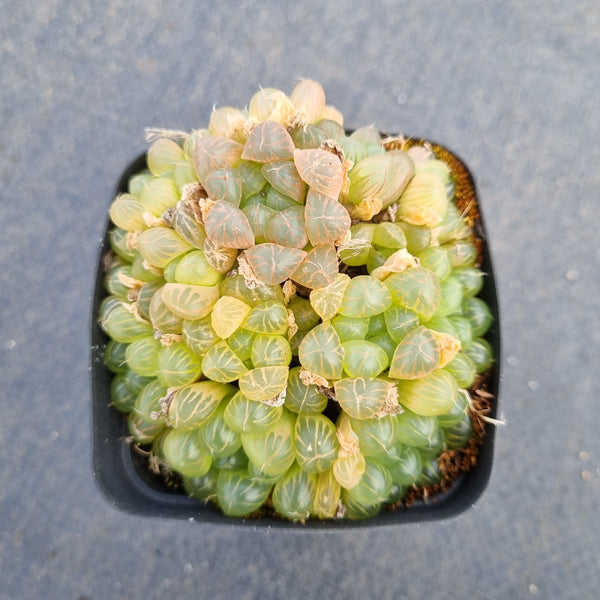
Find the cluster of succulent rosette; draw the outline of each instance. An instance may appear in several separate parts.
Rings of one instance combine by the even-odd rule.
[[[466,447],[474,431],[468,390],[493,362],[492,349],[484,337],[493,320],[489,308],[477,295],[484,284],[472,228],[455,203],[454,174],[429,146],[381,136],[372,126],[346,132],[340,112],[327,105],[320,84],[303,79],[289,96],[275,89],[260,89],[245,111],[227,107],[213,110],[207,130],[156,133],[147,154],[147,169],[131,178],[127,190],[111,203],[110,251],[107,256],[105,286],[108,293],[100,308],[99,323],[109,338],[103,361],[114,374],[111,388],[112,404],[127,415],[130,436],[136,445],[152,453],[154,464],[177,474],[186,492],[200,500],[213,501],[227,516],[248,516],[262,508],[289,520],[368,517],[401,500],[412,487],[433,485],[441,479],[439,457],[445,450]]]

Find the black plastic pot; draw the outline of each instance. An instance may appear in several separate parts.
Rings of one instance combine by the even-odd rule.
[[[128,433],[125,416],[110,405],[110,387],[112,374],[103,363],[103,351],[108,339],[99,326],[97,320],[100,303],[107,294],[103,286],[104,271],[102,259],[109,248],[108,231],[111,224],[107,221],[106,231],[99,251],[91,320],[91,345],[93,456],[94,475],[99,487],[114,507],[139,515],[178,518],[225,525],[245,525],[253,527],[278,527],[290,529],[336,529],[340,528],[385,526],[395,524],[431,521],[453,517],[471,507],[484,491],[489,479],[493,462],[494,426],[488,426],[476,467],[460,476],[448,491],[434,495],[426,501],[418,501],[410,506],[392,510],[383,509],[377,517],[364,520],[310,520],[304,524],[269,518],[238,519],[226,516],[211,504],[204,504],[177,491],[170,489],[148,472],[145,460],[135,452],[126,440]],[[482,269],[487,275],[480,297],[487,303],[494,317],[494,324],[486,336],[494,351],[495,362],[491,369],[487,391],[495,397],[489,417],[496,417],[500,374],[500,323],[495,282],[488,247],[484,244]],[[145,155],[140,155],[125,169],[116,187],[115,194],[126,192],[129,178],[146,168]],[[485,241],[485,227],[479,203],[480,231]]]

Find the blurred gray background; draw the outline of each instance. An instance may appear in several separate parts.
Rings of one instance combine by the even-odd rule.
[[[600,6],[597,1],[372,2],[202,2],[4,0],[0,2],[0,467],[0,599],[223,598],[596,598],[600,582],[599,294],[600,290]],[[466,161],[476,177],[499,288],[503,343],[500,413],[508,425],[496,431],[495,462],[488,488],[474,506],[454,519],[428,524],[329,532],[305,532],[218,526],[135,516],[114,509],[97,488],[92,475],[89,346],[90,309],[98,250],[114,185],[127,163],[145,149],[144,127],[198,128],[206,124],[213,106],[245,106],[260,84],[290,92],[300,76],[320,80],[330,101],[344,113],[349,128],[372,124],[380,129],[427,137],[450,147]]]

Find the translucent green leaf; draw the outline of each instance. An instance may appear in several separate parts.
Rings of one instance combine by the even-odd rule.
[[[180,194],[172,178],[166,176],[146,179],[142,186],[141,192],[139,196],[144,207],[145,211],[156,217],[160,218],[164,212],[171,208],[174,208],[180,199]]]
[[[469,345],[463,351],[474,363],[478,374],[484,373],[492,364],[494,360],[493,351],[489,343],[483,338],[475,337]]]
[[[243,324],[243,328],[256,333],[267,334],[286,335],[288,326],[288,314],[285,305],[281,302],[274,300],[267,300],[256,305],[248,314]]]
[[[419,325],[418,315],[413,311],[397,305],[393,305],[383,313],[387,332],[394,341],[398,343],[404,338],[407,333]]]
[[[216,410],[222,401],[235,394],[236,388],[227,384],[210,381],[200,381],[179,388],[171,397],[168,407],[167,418],[171,426],[180,429],[191,430],[196,428],[207,420]]]
[[[128,345],[126,355],[127,365],[135,372],[143,376],[156,376],[158,365],[158,353],[161,347],[160,341],[153,336],[155,335],[150,335],[135,341]]]
[[[396,415],[361,420],[350,418],[350,422],[352,429],[358,437],[361,453],[366,457],[384,457],[388,456],[396,442],[397,434],[397,424]]]
[[[328,401],[326,396],[313,384],[306,385],[301,381],[300,376],[301,367],[295,367],[290,369],[288,379],[285,401],[286,408],[296,413],[305,414],[321,414],[326,407]]]
[[[251,348],[251,360],[254,367],[277,366],[288,366],[292,358],[292,353],[289,341],[285,336],[279,335],[257,334],[253,340]]]
[[[246,516],[257,510],[266,500],[270,492],[272,484],[258,478],[252,477],[248,474],[247,469],[232,471],[221,471],[218,475],[216,488],[219,507],[227,516],[240,517]]]
[[[136,444],[142,445],[146,445],[150,444],[162,434],[165,429],[164,421],[157,421],[145,418],[132,412],[129,415],[127,421],[128,430],[131,437]]]
[[[254,368],[240,375],[239,380],[240,391],[251,400],[263,402],[271,401],[275,398],[285,389],[289,370],[288,366],[266,366]]]
[[[242,210],[226,201],[222,200],[214,203],[208,212],[205,219],[205,228],[208,238],[215,244],[226,248],[239,249],[250,248],[254,243],[254,234],[247,218]]]
[[[340,249],[340,260],[349,266],[361,266],[366,264],[370,252],[372,248],[372,242],[376,226],[372,223],[362,223],[362,222],[351,226],[351,238],[350,243],[344,244]]]
[[[399,402],[404,407],[419,415],[426,416],[436,416],[449,411],[455,403],[458,390],[456,382],[450,373],[442,369],[437,369],[430,374],[419,379],[398,381]]]
[[[195,248],[201,249],[207,236],[203,226],[196,217],[197,211],[196,206],[189,202],[178,202],[173,212],[171,220],[171,225],[180,238]]]
[[[287,308],[293,312],[295,322],[300,329],[306,330],[310,329],[319,323],[319,316],[316,312],[308,299],[301,296],[295,295],[289,301]]]
[[[441,293],[440,282],[431,270],[420,267],[411,267],[400,273],[394,273],[385,279],[384,283],[390,291],[393,303],[415,311],[424,322],[434,315],[441,301]]]
[[[296,459],[301,468],[305,471],[313,473],[319,473],[329,470],[333,465],[337,457],[339,446],[335,426],[330,419],[323,415],[298,415],[296,420],[294,436],[295,443]]]
[[[429,227],[433,227],[440,223],[444,217],[448,206],[448,201],[444,181],[434,173],[423,171],[414,175],[399,199],[398,218],[414,225],[423,225]]]
[[[113,227],[109,233],[109,240],[111,249],[115,252],[117,256],[128,262],[132,262],[138,252],[128,246],[129,232],[119,227]]]
[[[392,485],[392,479],[388,470],[376,460],[365,458],[365,470],[361,479],[357,485],[346,492],[348,496],[361,505],[368,506],[386,501],[391,493]]]
[[[161,291],[161,298],[167,308],[177,316],[183,319],[194,320],[199,319],[208,315],[219,297],[219,286],[207,286],[177,283],[166,283]]]
[[[269,285],[273,285],[281,283],[292,276],[295,271],[301,264],[306,256],[306,252],[297,248],[293,248],[273,243],[264,243],[245,250],[244,254],[257,278],[263,283]]]
[[[138,237],[138,248],[140,253],[145,260],[152,265],[159,268],[163,268],[167,266],[171,260],[192,249],[192,246],[182,239],[174,230],[164,227],[153,227],[142,232]]]
[[[440,282],[441,300],[434,317],[441,317],[460,312],[463,295],[462,285],[460,283],[454,276],[450,275]]]
[[[426,449],[440,449],[444,441],[443,433],[436,418],[432,416],[427,416],[419,415],[409,410],[406,410],[397,416],[397,431],[398,441],[409,446]]]
[[[113,340],[109,340],[103,352],[103,362],[105,366],[115,374],[123,374],[128,370],[126,354],[127,350],[129,344]]]
[[[319,193],[312,189],[307,193],[305,212],[306,229],[310,243],[314,246],[333,243],[338,244],[346,238],[351,226],[351,220],[347,210],[338,200]]]
[[[124,413],[129,413],[133,408],[137,395],[128,388],[125,382],[125,378],[121,373],[112,379],[110,387],[110,393],[111,405],[115,407],[118,410]]]
[[[318,192],[332,198],[338,198],[342,188],[344,175],[342,163],[338,157],[332,153],[321,149],[295,149],[293,153],[294,162],[301,178],[305,182],[313,189]]]
[[[376,344],[365,340],[352,340],[342,343],[342,347],[344,356],[343,366],[345,373],[351,377],[376,377],[387,368],[389,364],[389,360],[385,351]]]
[[[323,519],[330,519],[335,517],[338,509],[338,505],[341,494],[341,487],[335,478],[332,469],[318,474],[317,484],[311,512],[318,518]]]
[[[217,245],[212,241],[210,239],[206,238],[203,244],[203,250],[207,261],[213,269],[222,274],[225,274],[232,269],[238,254],[238,250]]]
[[[278,213],[276,211],[262,203],[254,203],[244,206],[242,209],[243,213],[246,215],[254,234],[256,244],[261,244],[267,241],[265,235],[269,221]]]
[[[214,381],[225,383],[232,382],[238,379],[247,369],[242,361],[228,345],[226,341],[220,341],[215,344],[207,351],[202,360],[202,371],[206,377]]]
[[[352,279],[346,288],[339,311],[341,315],[352,317],[368,317],[382,313],[392,305],[392,296],[385,284],[373,277],[361,275]]]
[[[348,452],[342,447],[339,451],[338,456],[332,468],[335,479],[343,488],[349,489],[357,485],[364,473],[365,467],[365,458],[360,451],[352,452]]]
[[[470,322],[472,329],[472,335],[475,337],[480,337],[486,334],[493,321],[493,317],[487,304],[482,299],[473,297],[464,298],[461,305],[462,313]]]
[[[468,389],[473,385],[476,377],[476,367],[472,360],[463,352],[459,352],[444,368],[446,370],[454,377],[457,383],[460,388]]]
[[[477,249],[471,240],[466,239],[464,240],[457,240],[440,246],[447,251],[451,264],[453,268],[469,266],[473,266],[473,265],[477,259]]]
[[[313,124],[308,124],[308,125],[296,127],[291,131],[291,135],[294,141],[295,146],[300,149],[315,149],[320,147],[321,143],[327,139],[328,137],[324,130]]]
[[[403,248],[406,248],[406,237],[402,228],[398,223],[387,222],[386,221],[376,224],[373,237],[373,245],[395,250]]]
[[[369,326],[369,318],[365,318],[347,317],[343,315],[336,315],[331,321],[332,324],[339,336],[342,343],[351,340],[364,340],[367,334]]]
[[[209,173],[217,169],[236,166],[240,162],[243,149],[242,145],[228,138],[218,136],[206,135],[197,139],[195,143],[193,161],[199,181],[204,184]]]
[[[264,231],[264,236],[267,241],[288,247],[297,248],[304,248],[308,241],[305,228],[304,211],[304,206],[298,206],[285,209],[275,214],[268,222]]]
[[[148,228],[142,215],[146,210],[140,199],[130,194],[121,194],[112,202],[109,212],[112,222],[119,227],[127,231],[131,232]]]
[[[277,513],[291,520],[303,520],[308,518],[316,490],[317,482],[317,476],[313,473],[308,473],[300,468],[298,465],[293,465],[279,482],[275,484],[272,495],[273,505]]]
[[[338,273],[330,284],[311,291],[309,296],[310,302],[316,313],[320,316],[323,321],[331,319],[336,315],[340,307],[346,289],[351,280],[349,276],[342,273]]]
[[[348,489],[342,489],[341,499],[345,509],[344,519],[355,520],[369,519],[375,517],[381,512],[382,505],[381,501],[370,505],[364,505],[356,501],[349,493]]]
[[[421,326],[415,328],[405,335],[396,348],[390,366],[389,374],[391,378],[407,380],[421,378],[433,372],[437,367],[440,361],[440,347],[436,338],[430,330],[425,327]]]
[[[207,352],[210,347],[216,343],[219,339],[211,324],[211,317],[209,315],[200,319],[183,321],[182,330],[183,340],[193,353],[201,357]]]
[[[241,433],[254,433],[265,431],[279,419],[283,413],[283,406],[272,406],[247,398],[242,392],[238,392],[230,400],[225,409],[224,418],[227,423],[232,429]]]
[[[254,464],[260,474],[269,477],[285,473],[295,460],[294,443],[294,435],[295,415],[284,410],[282,417],[266,430],[258,433],[241,433],[242,444],[250,462]]]
[[[173,140],[166,138],[159,138],[152,143],[147,153],[147,164],[149,169],[152,174],[159,176],[173,169],[176,164],[184,159],[184,153],[182,148]]]
[[[292,274],[291,277],[294,281],[307,288],[312,289],[320,288],[331,284],[335,279],[338,273],[338,266],[337,253],[334,244],[317,246],[308,252],[301,263]]]
[[[473,435],[473,425],[471,417],[467,411],[462,415],[461,419],[446,427],[444,427],[444,434],[446,446],[450,449],[462,448],[467,446]]]
[[[141,318],[136,316],[133,310],[133,306],[123,302],[114,296],[109,296],[103,302],[100,308],[99,319],[99,323],[104,332],[117,342],[129,343],[153,333],[153,328],[151,323]]]
[[[185,476],[192,477],[200,477],[206,474],[212,466],[212,455],[203,442],[200,433],[198,429],[188,431],[176,429],[171,429],[166,435],[162,444],[162,452],[166,461],[172,469]]]
[[[161,402],[167,394],[167,387],[163,385],[159,380],[153,379],[141,390],[137,397],[133,407],[133,413],[149,421],[156,421],[165,424],[165,418],[162,412],[162,406]]]
[[[334,384],[335,393],[338,402],[343,410],[351,417],[357,419],[369,419],[375,417],[382,409],[393,385],[391,382],[381,379],[375,378],[356,377],[341,379]]]
[[[211,314],[211,324],[217,335],[223,339],[227,338],[233,334],[240,326],[252,308],[241,300],[230,296],[221,296],[214,305]]]
[[[256,125],[249,135],[243,150],[242,157],[245,160],[249,160],[257,162],[266,163],[273,161],[288,160],[293,159],[294,145],[292,138],[283,125],[269,120],[257,125]]]
[[[177,387],[191,383],[197,380],[202,374],[200,358],[190,351],[183,342],[176,342],[169,346],[164,346],[160,349],[158,357],[158,366],[157,377],[160,382],[167,387]]]
[[[240,434],[229,427],[224,418],[224,414],[228,401],[225,400],[219,404],[214,412],[201,424],[199,428],[202,440],[214,458],[222,458],[230,455],[237,451],[242,446]]]
[[[230,276],[225,278],[221,285],[221,294],[237,298],[254,308],[259,304],[268,301],[277,301],[283,304],[284,298],[281,286],[277,285],[273,285],[257,284],[249,289],[243,276],[241,275]]]
[[[213,268],[207,259],[204,250],[194,250],[183,255],[177,264],[175,271],[175,281],[178,283],[199,285],[206,286],[216,286],[223,278],[223,274]]]
[[[480,269],[473,267],[459,267],[452,270],[452,275],[458,279],[462,286],[464,297],[471,297],[477,295],[482,289],[484,281],[484,274]]]
[[[349,172],[350,185],[348,193],[348,199],[353,204],[358,204],[366,198],[376,198],[380,200],[384,209],[398,199],[414,173],[414,164],[406,153],[398,150],[381,154],[368,156],[356,164]]]
[[[327,379],[338,379],[342,377],[343,361],[343,350],[337,333],[330,322],[324,322],[308,332],[302,341],[299,347],[299,359],[302,366],[310,372]]]
[[[237,167],[243,181],[242,192],[242,201],[260,192],[264,187],[267,182],[262,172],[261,165],[253,162],[243,161]]]
[[[250,359],[251,356],[252,344],[257,334],[240,327],[235,330],[233,334],[227,338],[227,342],[230,347],[237,355],[244,362]]]
[[[199,500],[204,501],[216,496],[216,484],[219,470],[212,466],[205,475],[198,477],[183,477],[182,482],[186,493]]]
[[[215,201],[226,201],[239,208],[242,194],[242,179],[240,174],[236,169],[228,168],[222,168],[212,171],[205,179],[204,186],[209,198]]]
[[[293,162],[286,160],[281,161],[274,161],[263,165],[261,170],[263,175],[272,186],[276,190],[298,202],[303,204],[306,193],[306,186],[300,177],[296,168]]]

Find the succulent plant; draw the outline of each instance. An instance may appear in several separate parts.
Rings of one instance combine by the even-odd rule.
[[[111,230],[105,284],[107,295],[100,308],[99,324],[109,338],[103,360],[114,375],[111,391],[113,406],[127,415],[131,438],[179,476],[184,490],[200,500],[215,502],[226,515],[247,516],[261,509],[295,521],[338,517],[369,518],[386,506],[401,504],[410,490],[440,488],[444,474],[437,461],[445,452],[469,446],[476,417],[468,395],[495,359],[485,336],[492,323],[492,313],[478,294],[482,286],[480,246],[469,211],[460,197],[464,183],[441,147],[403,138],[384,138],[371,127],[345,132],[341,113],[327,104],[320,84],[303,79],[289,96],[271,87],[259,90],[245,111],[229,107],[214,110],[207,128],[187,133],[163,131],[147,151],[147,169],[130,179],[128,192],[115,198],[110,208]]]

